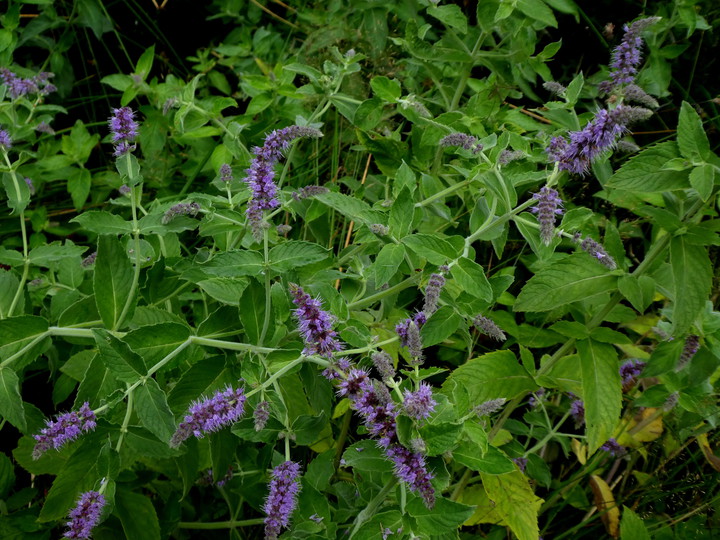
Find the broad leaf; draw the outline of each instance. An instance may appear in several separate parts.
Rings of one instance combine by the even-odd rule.
[[[704,130],[701,118],[692,106],[687,102],[683,101],[679,117],[679,121],[677,131],[677,138],[678,146],[683,157],[695,163],[699,163],[710,159],[711,155],[709,143],[707,136]]]
[[[688,171],[680,171],[663,168],[665,164],[679,156],[678,148],[675,142],[669,141],[652,146],[629,159],[607,182],[605,186],[628,191],[651,192],[659,192],[684,189],[689,187]]]
[[[93,286],[95,294],[95,301],[102,320],[107,329],[115,330],[121,323],[120,318],[124,307],[132,290],[133,276],[133,268],[131,263],[118,239],[114,236],[98,236],[98,247],[93,280]]]
[[[315,243],[300,241],[288,241],[272,248],[269,252],[269,260],[271,269],[280,273],[286,272],[290,270],[317,262],[327,258],[328,252],[325,248]]]
[[[489,302],[493,299],[493,292],[489,283],[481,266],[468,258],[462,257],[457,262],[451,269],[453,277],[464,291],[479,299]]]
[[[386,284],[395,274],[402,263],[405,253],[405,246],[397,244],[385,244],[378,254],[372,267],[374,271],[375,281],[375,287],[378,288]]]
[[[535,495],[526,477],[520,471],[516,470],[508,474],[498,475],[481,474],[483,486],[488,497],[494,504],[495,510],[503,519],[519,540],[537,540],[539,535],[538,520],[538,512],[543,501]]]
[[[703,309],[710,292],[712,281],[712,265],[707,251],[705,247],[688,243],[683,236],[672,238],[670,245],[670,259],[672,274],[674,301],[673,314],[672,318],[674,334],[679,335],[685,334],[690,328]]]
[[[16,373],[12,369],[4,368],[0,368],[0,416],[7,420],[22,432],[25,432],[27,428],[22,398],[19,389],[19,380]]]
[[[140,493],[136,493],[124,488],[118,487],[115,497],[115,513],[119,517],[126,538],[130,538],[134,540],[160,540],[160,528],[158,518],[154,507],[150,499]]]
[[[104,364],[118,380],[129,383],[134,383],[147,374],[147,367],[140,356],[131,349],[128,344],[115,337],[106,330],[102,329],[94,329],[93,332],[98,350],[99,356]]]
[[[163,442],[168,442],[175,431],[175,421],[172,413],[169,408],[166,396],[155,380],[150,378],[146,380],[145,384],[138,386],[135,390],[135,404],[134,408],[143,425]]]

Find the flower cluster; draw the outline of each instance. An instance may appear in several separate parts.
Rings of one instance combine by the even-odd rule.
[[[292,192],[291,195],[295,201],[299,201],[329,192],[328,188],[321,186],[316,186],[312,185],[304,187],[297,191]]]
[[[582,130],[569,132],[569,140],[562,137],[554,137],[546,150],[551,160],[557,162],[560,169],[579,174],[586,174],[592,161],[605,151],[611,148],[619,137],[627,131],[627,126],[631,123],[646,119],[653,113],[648,109],[623,105],[619,105],[611,110],[603,109],[599,110],[593,119]]]
[[[220,180],[226,184],[232,181],[233,177],[233,173],[232,169],[230,165],[226,163],[221,166],[219,172],[220,176]]]
[[[441,290],[445,284],[445,278],[442,273],[433,273],[430,277],[426,289],[423,310],[425,317],[431,316],[437,309]]]
[[[423,362],[422,343],[420,333],[420,328],[424,325],[427,320],[425,314],[421,311],[411,318],[407,318],[396,325],[395,330],[400,339],[401,345],[407,347],[412,360],[412,365],[421,365]]]
[[[570,413],[574,420],[577,427],[582,426],[585,422],[585,411],[584,402],[579,399],[575,399],[571,404],[570,409]]]
[[[573,241],[580,244],[581,249],[595,258],[603,265],[612,270],[616,269],[617,265],[615,261],[605,250],[602,245],[590,237],[587,237],[581,241],[581,235],[578,231],[573,237]]]
[[[473,411],[478,417],[490,416],[489,415],[500,410],[507,400],[506,398],[496,398],[498,399],[489,400],[482,403],[474,408]]]
[[[698,351],[700,343],[699,342],[699,336],[695,335],[689,335],[686,339],[683,348],[682,352],[677,364],[676,369],[678,371],[685,367],[692,359]]]
[[[288,526],[291,515],[295,508],[300,487],[299,480],[300,464],[290,461],[286,461],[273,469],[271,474],[272,478],[269,487],[269,493],[263,509],[266,515],[265,522],[265,539],[270,540],[275,540],[283,529]]]
[[[262,431],[267,423],[270,417],[270,406],[269,402],[264,400],[259,403],[258,404],[253,412],[254,422],[254,426],[256,431]]]
[[[31,78],[21,78],[7,68],[0,68],[0,78],[4,84],[8,86],[8,93],[12,100],[31,94],[37,94],[40,96],[45,96],[58,90],[53,84],[49,83],[49,79],[55,75],[47,72],[41,72],[37,75]]]
[[[247,209],[246,214],[250,223],[254,236],[258,239],[262,237],[262,219],[264,211],[277,207],[279,203],[276,197],[277,187],[274,181],[274,167],[290,144],[294,140],[301,137],[321,137],[322,133],[318,130],[313,128],[294,125],[282,129],[274,130],[266,136],[263,146],[253,148],[255,156],[246,172],[248,176],[244,179],[250,186],[252,193]]]
[[[189,413],[180,424],[169,442],[170,446],[177,447],[192,435],[201,439],[205,433],[218,431],[227,425],[239,420],[244,414],[245,397],[243,388],[235,389],[229,386],[223,390],[219,390],[210,398],[195,402],[189,407]]]
[[[558,192],[554,189],[544,186],[539,192],[534,194],[533,197],[537,202],[536,206],[532,207],[531,211],[537,214],[538,221],[540,229],[540,235],[545,245],[549,245],[554,237],[556,216],[563,213],[562,207],[563,203],[559,196]]]
[[[308,355],[317,354],[330,359],[333,353],[342,349],[342,344],[337,338],[337,333],[333,329],[333,319],[331,315],[322,309],[320,301],[312,297],[296,284],[291,283],[288,288],[293,298],[293,302],[297,307],[294,314],[297,321],[299,330],[305,340],[305,347],[303,354]]]
[[[39,459],[49,448],[59,449],[67,443],[77,439],[82,433],[94,430],[96,426],[96,417],[94,413],[90,408],[87,401],[78,410],[63,414],[57,417],[55,421],[46,421],[46,427],[41,430],[39,434],[33,435],[36,442],[32,455],[34,459]]]
[[[197,215],[200,210],[200,204],[193,202],[191,203],[179,203],[174,205],[165,212],[161,220],[162,224],[166,224],[173,220],[176,216],[186,215],[194,217]]]
[[[626,449],[618,443],[615,438],[611,438],[601,446],[601,450],[605,451],[610,455],[614,457],[620,457],[626,454]]]
[[[391,379],[396,375],[393,365],[392,358],[386,352],[381,351],[373,353],[371,357],[373,364],[380,375],[382,379]]]
[[[7,130],[0,129],[0,148],[8,150],[12,148],[12,140]]]
[[[87,539],[91,538],[92,529],[98,524],[104,507],[106,503],[105,497],[100,493],[95,491],[89,491],[82,494],[76,506],[70,511],[69,516],[70,520],[66,524],[69,530],[64,533],[63,538],[82,539]]]
[[[491,319],[481,315],[477,315],[473,320],[473,326],[480,332],[498,341],[506,341],[506,336],[500,327],[493,321]]]
[[[437,403],[433,398],[431,386],[422,381],[416,391],[405,390],[403,406],[405,413],[412,418],[419,422],[426,420],[432,413]]]
[[[439,145],[443,147],[458,146],[466,150],[472,151],[475,154],[479,153],[483,147],[479,142],[477,138],[473,136],[458,132],[450,134],[444,137],[439,141]]]
[[[621,42],[613,51],[611,65],[610,81],[601,82],[600,89],[608,94],[616,87],[623,84],[628,84],[633,82],[637,73],[637,69],[641,61],[641,49],[643,41],[641,35],[644,30],[659,20],[661,17],[647,17],[649,18],[640,19],[629,25],[624,26],[625,33]]]
[[[627,392],[631,388],[634,386],[637,378],[645,367],[646,363],[638,359],[629,359],[620,366],[619,371],[621,378],[622,378],[623,390]]]
[[[136,147],[133,143],[138,135],[139,126],[134,117],[135,113],[130,107],[122,107],[113,110],[113,115],[108,121],[112,137],[112,141],[115,146],[115,150],[113,154],[116,157],[120,157],[130,152],[134,151]]]

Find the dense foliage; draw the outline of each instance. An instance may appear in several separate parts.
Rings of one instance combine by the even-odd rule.
[[[226,0],[158,3],[35,0],[9,3],[0,31],[0,166],[6,210],[0,224],[0,537],[9,539],[78,538],[152,540],[163,538],[568,538],[712,538],[720,500],[716,386],[720,377],[720,314],[717,310],[720,159],[715,152],[719,97],[712,76],[720,10],[711,2],[668,0],[588,12],[571,0],[488,0],[472,5],[432,0],[298,2]]]

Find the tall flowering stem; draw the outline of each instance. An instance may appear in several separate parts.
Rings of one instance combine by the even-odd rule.
[[[549,245],[554,237],[556,216],[563,213],[562,207],[563,201],[561,200],[557,191],[544,185],[539,192],[534,194],[533,197],[537,202],[536,206],[532,207],[531,211],[537,214],[538,221],[540,228],[540,235],[545,245]]]
[[[326,358],[331,359],[334,352],[342,350],[342,344],[337,338],[337,332],[333,330],[333,317],[327,312],[323,310],[320,301],[313,298],[298,285],[291,282],[289,289],[293,302],[297,308],[294,313],[301,334],[305,342],[305,348],[302,354],[309,355],[317,354]]]
[[[300,465],[292,461],[287,461],[273,469],[271,474],[272,478],[269,487],[269,493],[264,506],[265,517],[265,539],[270,540],[275,540],[283,529],[289,525],[290,518],[296,506],[298,493],[300,489],[299,479],[300,471]]]
[[[237,421],[243,416],[246,399],[243,388],[235,389],[229,386],[223,390],[217,391],[212,397],[193,403],[184,419],[180,424],[169,442],[171,447],[178,447],[191,436],[202,438],[206,433],[218,431],[224,427]]]
[[[634,82],[641,59],[641,50],[643,42],[641,33],[650,26],[660,20],[660,17],[648,17],[634,22],[629,25],[624,25],[624,29],[625,33],[621,42],[613,51],[612,55],[610,80],[602,82],[600,87],[604,92],[608,93],[618,86],[624,84],[629,84]]]
[[[46,421],[46,427],[41,430],[39,434],[33,435],[36,442],[32,455],[34,459],[38,459],[47,451],[52,448],[58,450],[66,444],[78,438],[85,432],[94,430],[96,426],[96,417],[94,412],[90,408],[88,402],[85,402],[79,410],[66,413],[57,417],[55,421]]]
[[[138,134],[138,124],[135,120],[135,112],[129,107],[113,108],[113,115],[108,121],[112,137],[112,141],[115,146],[114,156],[118,158],[135,150],[136,146],[133,144]]]
[[[82,494],[75,508],[73,508],[69,514],[70,521],[66,523],[69,530],[64,533],[63,538],[82,539],[87,539],[91,538],[92,529],[98,524],[104,507],[106,503],[105,497],[100,493],[95,491],[89,491]]]
[[[247,175],[245,179],[252,191],[246,214],[251,226],[254,237],[259,241],[262,237],[263,226],[262,219],[265,211],[279,206],[279,202],[276,197],[277,189],[274,179],[275,175],[274,166],[278,162],[293,140],[302,137],[319,138],[323,133],[316,129],[308,127],[294,125],[273,131],[266,136],[263,146],[253,148],[254,157],[250,166],[246,171]]]

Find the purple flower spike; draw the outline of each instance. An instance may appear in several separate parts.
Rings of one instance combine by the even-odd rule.
[[[442,273],[434,273],[430,276],[425,293],[425,300],[423,310],[423,312],[427,318],[437,311],[440,293],[446,281]]]
[[[417,390],[413,392],[409,390],[405,390],[403,407],[407,415],[419,422],[426,420],[433,412],[437,403],[432,396],[432,387],[425,382],[421,382]]]
[[[537,200],[536,206],[532,207],[531,211],[537,214],[538,221],[540,228],[540,235],[545,245],[549,245],[553,241],[555,230],[555,222],[556,216],[563,213],[562,207],[563,201],[560,199],[557,191],[551,188],[544,186],[539,193],[534,193],[533,198]]]
[[[8,150],[12,148],[12,140],[9,134],[6,130],[0,129],[0,147],[5,148],[3,149]]]
[[[96,426],[96,417],[94,413],[90,408],[88,402],[85,402],[78,411],[73,411],[58,416],[56,420],[46,422],[47,427],[42,429],[39,434],[33,435],[34,439],[37,441],[32,453],[33,459],[39,459],[49,448],[59,449],[67,443],[77,439],[82,433],[94,430]]]
[[[97,491],[89,491],[82,494],[75,508],[69,514],[70,521],[65,524],[70,528],[63,536],[64,538],[81,539],[87,539],[91,538],[92,529],[98,524],[102,513],[102,510],[106,503],[105,497]]]
[[[254,422],[254,426],[256,431],[262,431],[267,423],[270,417],[270,405],[268,401],[261,401],[257,406],[253,412]]]
[[[245,180],[250,186],[252,193],[246,213],[256,240],[262,238],[262,219],[264,211],[277,207],[279,203],[276,197],[277,187],[274,181],[274,166],[280,159],[293,140],[302,137],[310,137],[317,138],[322,136],[322,132],[313,128],[294,125],[282,129],[274,130],[266,136],[263,147],[254,147],[253,152],[255,156],[252,161],[250,167],[246,170],[247,176]]]
[[[272,479],[269,485],[269,493],[264,506],[265,517],[265,540],[275,540],[283,529],[288,527],[291,515],[296,506],[298,493],[300,489],[299,479],[300,465],[291,461],[286,461],[274,469],[271,474]]]
[[[595,258],[602,264],[611,270],[615,270],[617,267],[615,260],[606,252],[602,245],[597,242],[590,237],[586,237],[583,241],[579,241],[580,236],[576,233],[575,238],[574,236],[576,242],[580,242],[581,249]]]
[[[676,367],[676,371],[680,371],[682,369],[690,362],[697,352],[700,345],[699,340],[699,336],[695,335],[689,335],[686,339],[684,345],[681,355]]]
[[[112,141],[115,146],[114,157],[120,157],[135,150],[136,146],[132,144],[138,135],[138,124],[134,118],[135,112],[129,107],[122,107],[113,110],[113,115],[108,121],[112,137]]]
[[[584,403],[582,400],[576,399],[571,404],[570,411],[571,415],[575,421],[576,427],[582,426],[585,422],[585,412]]]
[[[234,389],[229,386],[224,390],[218,391],[210,398],[194,402],[189,409],[189,413],[180,424],[169,442],[170,446],[176,448],[192,435],[201,439],[205,433],[218,431],[224,427],[240,419],[244,413],[245,396],[243,388]]]
[[[611,438],[601,446],[601,450],[605,451],[610,455],[614,457],[620,457],[626,454],[625,448],[619,444],[615,438]]]
[[[478,314],[473,320],[473,326],[480,332],[498,341],[505,341],[507,338],[502,330],[495,322],[488,318]]]
[[[619,371],[622,381],[624,391],[628,391],[635,383],[637,378],[645,367],[646,363],[638,359],[629,359],[620,366]]]
[[[229,183],[233,178],[233,173],[232,169],[230,165],[226,163],[221,166],[219,172],[221,181],[225,183]]]
[[[444,137],[439,141],[439,145],[443,147],[455,146],[459,146],[476,154],[482,150],[483,146],[479,142],[477,138],[473,136],[458,132],[450,134]]]
[[[379,373],[382,379],[391,379],[396,375],[393,365],[393,361],[389,354],[383,351],[380,351],[372,354],[371,358],[375,367]]]
[[[297,307],[294,314],[297,321],[299,330],[303,337],[306,345],[303,354],[308,355],[317,354],[330,359],[334,352],[342,350],[342,343],[336,339],[338,334],[332,329],[333,323],[333,317],[327,312],[321,309],[321,304],[319,300],[313,298],[295,283],[289,283],[289,291],[293,298],[293,302]]]
[[[629,25],[624,26],[625,33],[621,42],[613,51],[610,67],[612,68],[609,81],[605,81],[600,85],[601,90],[607,93],[619,85],[632,83],[636,76],[638,67],[641,61],[641,50],[643,42],[641,34],[644,30],[659,20],[661,17],[648,17],[650,18],[640,19]]]
[[[435,503],[435,494],[431,481],[434,476],[427,469],[423,455],[409,450],[401,445],[396,444],[386,450],[386,454],[393,462],[395,466],[394,472],[396,477],[408,484],[411,490],[421,496],[427,508],[433,508]]]

